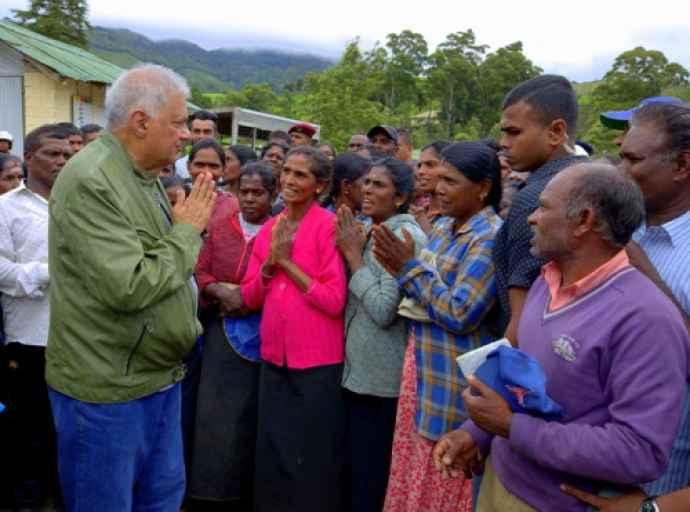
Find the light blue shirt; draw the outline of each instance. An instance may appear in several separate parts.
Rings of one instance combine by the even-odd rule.
[[[690,211],[660,226],[647,227],[646,225],[641,226],[632,237],[642,248],[664,281],[670,289],[687,314],[690,314],[690,267],[687,263],[690,256]]]
[[[641,247],[686,313],[690,315],[690,267],[688,263],[690,256],[690,211],[660,226],[641,226],[632,237]],[[690,384],[689,382],[683,407],[684,412],[681,426],[673,447],[666,473],[658,480],[642,487],[647,495],[662,495],[690,486]]]

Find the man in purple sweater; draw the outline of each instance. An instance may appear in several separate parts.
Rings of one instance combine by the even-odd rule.
[[[633,181],[609,165],[590,163],[577,164],[559,173],[541,194],[539,208],[528,218],[534,232],[532,246],[534,254],[549,261],[528,294],[518,331],[519,347],[539,361],[547,377],[547,393],[566,410],[563,420],[548,422],[540,418],[513,412],[501,396],[473,377],[468,378],[471,388],[463,396],[471,420],[439,441],[434,452],[437,467],[448,474],[478,472],[481,459],[486,459],[484,476],[477,506],[477,512],[549,510],[584,512],[587,506],[560,490],[563,483],[594,491],[603,486],[640,484],[657,478],[663,472],[680,420],[681,408],[689,366],[690,342],[678,309],[647,277],[631,266],[624,248],[644,217],[643,197]]]

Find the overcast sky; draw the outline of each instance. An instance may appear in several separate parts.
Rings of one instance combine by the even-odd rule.
[[[432,49],[451,32],[473,28],[479,42],[493,49],[520,40],[524,43],[526,55],[546,71],[561,73],[574,80],[583,81],[601,78],[618,54],[639,45],[663,51],[669,59],[690,68],[690,3],[667,0],[642,3],[638,1],[584,0],[577,2],[550,0],[507,1],[503,0],[433,0],[392,2],[365,0],[307,2],[226,0],[89,0],[91,24],[136,30],[155,40],[170,38],[186,39],[208,49],[223,47],[273,48],[310,53],[336,59],[347,42],[359,37],[364,49],[370,48],[375,41],[385,41],[386,34],[409,29],[422,33]],[[0,0],[0,16],[8,16],[11,8],[26,8],[29,0]]]

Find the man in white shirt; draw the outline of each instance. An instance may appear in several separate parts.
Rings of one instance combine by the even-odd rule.
[[[193,113],[190,119],[191,146],[205,139],[216,139],[218,133],[217,128],[218,117],[215,113],[203,110],[200,110]],[[175,170],[176,174],[180,179],[189,181],[191,177],[188,170],[188,163],[189,155],[183,157],[178,159],[175,163]]]
[[[2,461],[12,467],[12,483],[15,507],[39,507],[57,485],[55,442],[55,434],[44,374],[46,346],[49,322],[48,221],[48,201],[53,184],[58,174],[72,153],[65,130],[55,125],[44,125],[31,132],[25,139],[25,161],[28,171],[28,182],[0,197],[0,290],[6,338],[5,359],[7,380],[8,414],[12,416],[14,428],[10,434],[9,453],[3,454]]]

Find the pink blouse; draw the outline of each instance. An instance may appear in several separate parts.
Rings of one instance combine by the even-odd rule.
[[[260,329],[262,359],[275,365],[298,369],[342,363],[344,359],[344,335],[343,313],[346,302],[347,283],[344,263],[335,245],[335,215],[314,203],[300,223],[295,235],[291,257],[293,262],[312,279],[312,285],[306,293],[302,292],[282,269],[278,269],[265,286],[261,274],[261,267],[269,256],[272,230],[278,217],[273,218],[264,225],[256,237],[248,269],[241,284],[241,292],[244,303],[250,309],[255,310],[263,307]]]

